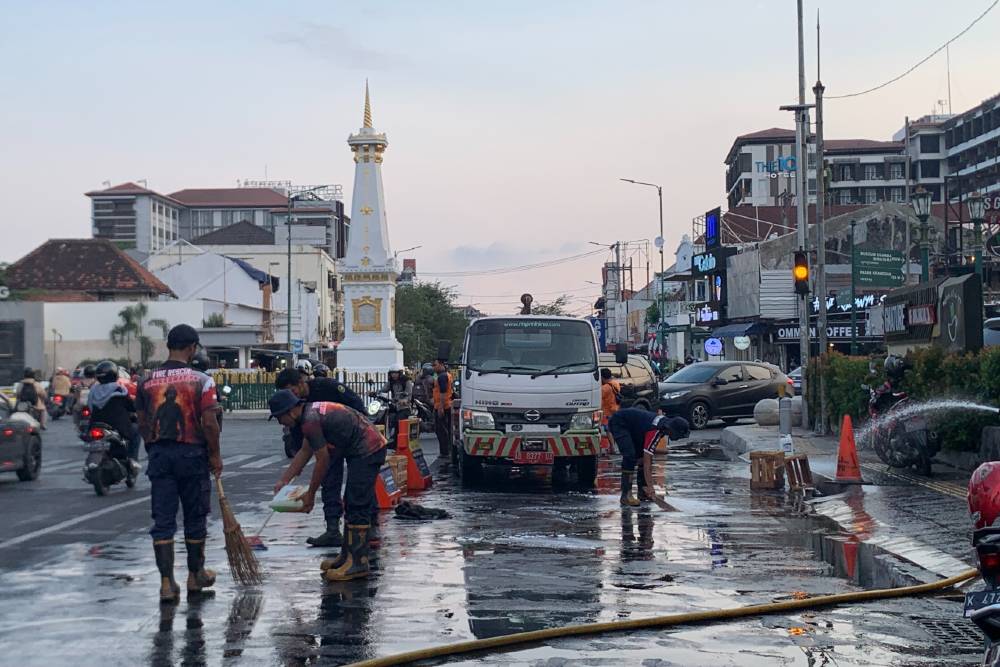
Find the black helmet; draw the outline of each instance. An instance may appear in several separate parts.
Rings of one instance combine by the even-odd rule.
[[[891,378],[898,378],[902,376],[904,371],[904,360],[897,355],[890,354],[885,360],[884,367],[886,375]]]
[[[207,371],[210,366],[210,361],[208,356],[204,349],[200,347],[190,362],[190,366],[195,369],[204,373]]]
[[[313,373],[314,377],[328,377],[330,370],[328,366],[322,363],[319,363],[313,366]]]
[[[95,372],[97,378],[100,383],[105,384],[115,382],[118,380],[118,367],[113,361],[105,360],[96,365]]]
[[[83,376],[86,378],[96,378],[96,367],[91,364],[87,364],[83,369]]]

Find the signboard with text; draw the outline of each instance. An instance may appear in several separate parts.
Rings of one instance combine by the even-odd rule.
[[[855,249],[854,278],[857,284],[862,286],[883,287],[896,287],[902,285],[905,281],[905,255],[901,252],[890,250],[869,250]]]

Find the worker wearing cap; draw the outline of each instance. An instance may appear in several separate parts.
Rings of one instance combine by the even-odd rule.
[[[609,428],[622,455],[621,488],[620,502],[622,506],[633,507],[638,506],[641,501],[656,500],[652,477],[652,461],[658,445],[665,436],[676,439],[686,438],[690,430],[687,421],[679,417],[668,417],[635,407],[618,410],[610,419]],[[637,464],[639,464],[639,499],[632,495],[632,485]]]
[[[197,593],[214,585],[215,573],[205,567],[205,545],[207,516],[210,510],[210,472],[221,476],[220,429],[215,384],[210,376],[189,366],[200,347],[198,334],[193,327],[181,323],[170,330],[167,337],[168,360],[140,382],[135,400],[140,432],[147,444],[148,458],[147,475],[150,479],[153,526],[151,530],[157,566],[161,575],[160,602],[176,603],[181,590],[174,579],[174,542],[178,504],[183,508],[188,570],[187,591]]]
[[[321,402],[332,402],[344,404],[365,415],[365,405],[361,398],[351,389],[334,378],[320,377],[309,379],[307,375],[295,368],[286,368],[279,373],[275,381],[276,390],[289,389],[299,398],[308,403]],[[345,461],[342,456],[334,452],[330,458],[330,464],[322,484],[322,498],[326,529],[324,533],[316,537],[307,538],[307,544],[317,547],[340,547],[342,543],[342,535],[340,529],[340,522],[343,512],[342,491]],[[303,435],[300,427],[290,428],[287,436],[291,442],[291,450],[297,453],[301,449],[303,442]],[[377,524],[373,520],[370,539],[377,539]]]
[[[440,358],[434,361],[433,369],[436,374],[432,391],[435,414],[435,429],[439,444],[440,463],[445,466],[450,460],[452,441],[452,415],[453,393],[453,380],[447,368],[446,360]]]
[[[369,533],[378,473],[386,458],[387,442],[383,435],[359,412],[340,403],[324,402],[307,404],[288,389],[277,391],[269,400],[270,418],[276,418],[284,427],[302,426],[303,446],[274,487],[275,492],[297,477],[314,454],[316,459],[308,490],[301,497],[304,512],[310,512],[314,505],[316,493],[323,481],[332,453],[342,455],[347,463],[347,479],[344,496],[346,524],[346,535],[339,558],[323,561],[321,568],[327,581],[343,581],[366,577],[369,573]]]

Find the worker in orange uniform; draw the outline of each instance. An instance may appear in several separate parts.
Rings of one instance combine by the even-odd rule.
[[[611,369],[607,368],[601,368],[601,406],[603,415],[602,420],[602,427],[610,442],[614,442],[613,438],[608,428],[608,422],[612,415],[620,409],[621,403],[621,390],[620,383],[612,377]]]
[[[433,369],[436,374],[433,386],[433,400],[435,411],[435,429],[439,444],[439,459],[442,465],[447,465],[450,461],[452,442],[452,414],[453,392],[453,379],[447,368],[446,360],[440,358],[434,361]]]

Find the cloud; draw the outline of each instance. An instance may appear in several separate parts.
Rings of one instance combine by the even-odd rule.
[[[272,35],[271,39],[278,44],[289,45],[300,48],[308,55],[335,63],[349,68],[371,70],[388,70],[399,66],[404,62],[402,58],[396,55],[376,50],[358,42],[352,34],[339,27],[322,23],[302,22],[298,32],[283,32]]]

